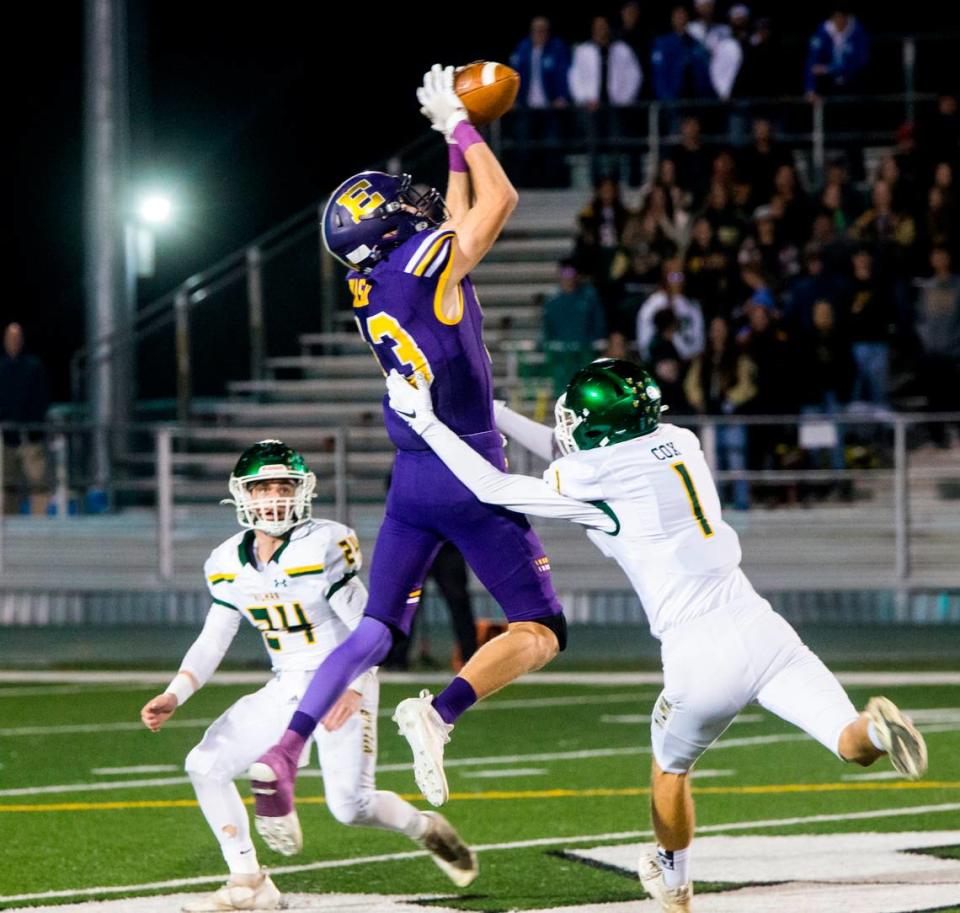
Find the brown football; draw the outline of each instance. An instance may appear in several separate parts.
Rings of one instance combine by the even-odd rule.
[[[477,126],[489,123],[504,115],[513,105],[519,89],[520,79],[518,73],[508,66],[496,62],[476,61],[457,69],[455,74],[454,89],[463,102],[472,123]]]

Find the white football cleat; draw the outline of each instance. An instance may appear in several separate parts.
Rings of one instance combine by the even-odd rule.
[[[182,908],[183,913],[225,913],[225,911],[263,911],[283,909],[283,905],[281,893],[266,873],[262,872],[256,875],[231,875],[227,883],[213,893],[204,898],[184,904]]]
[[[475,853],[463,841],[457,832],[444,816],[435,812],[424,812],[430,820],[426,833],[417,842],[431,853],[431,857],[440,869],[459,887],[466,887],[476,879],[479,869],[478,862]]]
[[[450,740],[449,734],[453,726],[444,722],[432,705],[432,694],[427,690],[422,690],[418,698],[405,699],[398,704],[392,719],[398,724],[399,732],[408,742],[413,752],[415,781],[429,803],[437,807],[442,806],[450,796],[443,764],[444,745]]]
[[[916,780],[926,773],[928,761],[927,748],[923,737],[915,727],[910,718],[903,714],[893,702],[883,697],[871,697],[865,711],[869,719],[873,724],[895,770],[907,779]]]
[[[638,874],[642,885],[649,895],[660,903],[664,913],[690,913],[693,894],[693,883],[688,883],[678,888],[668,888],[664,882],[662,869],[655,853],[641,855],[638,866]]]

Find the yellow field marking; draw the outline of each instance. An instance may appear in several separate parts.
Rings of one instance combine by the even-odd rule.
[[[960,789],[960,781],[901,781],[897,782],[846,782],[799,784],[771,784],[765,785],[694,787],[694,792],[699,795],[765,795],[832,792],[901,791],[943,789]],[[623,788],[565,789],[467,792],[452,793],[449,800],[474,801],[530,800],[537,799],[629,797],[649,795],[650,789],[646,787]],[[199,805],[194,799],[157,800],[0,805],[0,813],[131,810],[165,808],[194,808]],[[297,805],[326,804],[323,796],[298,797]],[[422,798],[419,793],[400,794],[402,798],[412,802]],[[253,798],[245,798],[244,803],[252,806]]]

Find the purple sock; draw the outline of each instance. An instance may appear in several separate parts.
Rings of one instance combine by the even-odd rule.
[[[444,721],[449,724],[453,723],[478,700],[476,693],[471,685],[463,678],[455,677],[445,689],[433,699],[432,704]]]
[[[317,725],[355,678],[381,661],[388,653],[392,644],[392,636],[389,628],[378,620],[364,616],[349,637],[330,653],[316,671],[287,729],[291,749],[295,747],[296,739],[300,738],[300,747],[315,729]]]

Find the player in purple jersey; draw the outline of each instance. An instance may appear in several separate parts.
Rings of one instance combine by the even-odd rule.
[[[396,633],[408,634],[426,572],[443,541],[452,541],[508,617],[508,632],[484,645],[436,698],[425,692],[398,705],[394,718],[413,749],[416,781],[430,803],[440,806],[449,797],[442,754],[454,722],[468,707],[525,673],[543,666],[565,647],[566,628],[542,546],[523,515],[480,503],[384,402],[385,423],[397,453],[384,519],[374,550],[367,607],[358,628],[321,664],[280,742],[251,767],[258,830],[271,847],[290,854],[297,825],[292,795],[298,760],[306,740],[352,679],[387,656]],[[491,363],[482,338],[482,313],[469,273],[493,246],[517,202],[517,193],[492,152],[471,124],[453,88],[453,67],[433,66],[417,93],[422,112],[448,143],[450,168],[446,200],[435,190],[419,193],[409,178],[368,171],[353,176],[334,191],[323,215],[324,245],[346,266],[357,324],[385,374],[394,369],[410,379],[417,372],[434,381],[435,411],[466,443],[500,469],[505,468],[502,439],[493,421]]]

